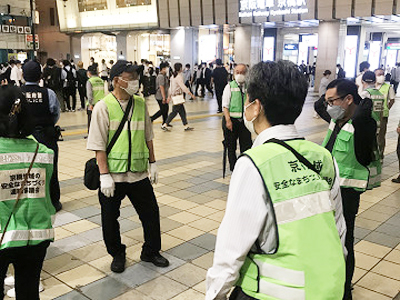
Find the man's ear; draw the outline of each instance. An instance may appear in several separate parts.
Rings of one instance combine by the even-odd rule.
[[[354,101],[354,97],[350,94],[345,97],[348,97],[348,104],[351,105]]]

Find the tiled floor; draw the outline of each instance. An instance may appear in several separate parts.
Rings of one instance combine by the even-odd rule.
[[[94,154],[85,150],[86,140],[82,139],[85,134],[86,118],[85,112],[63,113],[60,123],[66,130],[64,134],[65,141],[59,143],[60,149],[59,175],[61,181],[63,210],[56,215],[56,240],[49,249],[43,268],[42,277],[45,291],[41,293],[41,299],[83,299],[106,300],[110,299],[161,300],[189,300],[204,299],[206,270],[211,266],[217,229],[223,217],[228,190],[229,177],[222,179],[222,147],[221,116],[216,115],[216,100],[197,100],[186,104],[190,123],[196,129],[192,132],[184,132],[178,116],[171,132],[161,132],[160,122],[154,122],[155,146],[161,181],[155,187],[161,215],[162,249],[172,265],[165,269],[157,268],[148,263],[140,262],[139,256],[143,239],[142,229],[137,214],[126,199],[122,203],[120,222],[123,241],[127,246],[127,270],[121,274],[114,274],[110,270],[111,257],[107,254],[102,239],[99,203],[96,193],[85,189],[82,183],[84,164]],[[393,299],[400,291],[400,186],[389,181],[398,173],[398,164],[395,152],[397,137],[395,130],[400,117],[400,103],[396,103],[391,112],[387,137],[387,146],[383,174],[384,180],[380,188],[363,194],[356,226],[356,262],[354,299]],[[328,126],[323,120],[312,118],[312,103],[315,98],[309,97],[302,114],[297,122],[298,130],[310,140],[321,143]],[[158,109],[154,99],[149,99],[148,104],[151,114]]]

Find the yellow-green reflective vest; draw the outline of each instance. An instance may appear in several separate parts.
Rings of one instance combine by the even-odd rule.
[[[54,231],[52,225],[52,221],[55,211],[50,199],[49,184],[53,171],[53,151],[39,143],[39,150],[16,210],[12,217],[3,239],[0,249],[37,245],[42,242],[48,240],[54,240]],[[17,197],[18,192],[25,177],[35,152],[38,143],[33,138],[19,139],[4,138],[0,136],[0,235],[2,235],[7,221],[11,213]]]
[[[384,83],[383,83],[379,90],[380,93],[384,95],[385,99],[384,98],[383,116],[384,117],[388,117],[389,115],[388,101],[390,86],[390,84]]]
[[[233,118],[243,118],[244,105],[245,99],[245,91],[242,92],[237,82],[234,80],[229,83],[231,92],[231,99],[229,107],[230,117]]]
[[[369,169],[358,162],[355,152],[354,139],[354,132],[355,130],[350,119],[341,129],[338,134],[332,150],[332,154],[335,158],[339,168],[340,186],[346,188],[353,188],[358,191],[364,191],[368,188],[369,174]],[[336,120],[332,119],[327,134],[321,146],[326,146],[336,125]]]
[[[279,239],[277,247],[274,253],[264,254],[249,253],[240,271],[240,277],[236,284],[242,288],[243,292],[252,297],[263,300],[291,299],[296,300],[335,300],[342,299],[345,279],[345,261],[339,235],[335,224],[334,207],[330,200],[330,192],[335,176],[334,164],[331,154],[325,149],[311,142],[303,140],[293,140],[286,142],[311,162],[321,174],[316,173],[305,166],[287,149],[277,144],[269,143],[253,148],[245,152],[257,168],[264,182],[268,197],[267,201],[271,201],[273,209],[271,215],[275,218]]]
[[[101,78],[97,76],[94,76],[89,78],[89,81],[92,86],[93,98],[93,106],[99,101],[104,98],[105,95],[104,90],[104,82]]]
[[[124,173],[128,171],[135,172],[143,172],[147,170],[148,166],[149,151],[147,147],[145,135],[145,100],[137,96],[134,96],[134,109],[131,117],[126,123],[121,133],[108,156],[108,166],[110,173]],[[124,113],[119,102],[111,92],[103,100],[107,105],[110,123],[109,127],[108,144],[117,130],[120,123],[123,118]]]
[[[370,97],[373,103],[372,112],[371,116],[374,118],[377,123],[377,127],[378,127],[377,131],[379,132],[380,127],[380,123],[383,116],[384,107],[385,97],[379,90],[372,88],[365,89],[370,93]]]

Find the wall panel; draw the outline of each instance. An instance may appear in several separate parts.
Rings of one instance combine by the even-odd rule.
[[[200,0],[191,0],[191,4],[192,22],[192,26],[196,26],[201,25],[201,11]]]
[[[180,10],[181,26],[190,26],[190,22],[189,5],[189,0],[179,0],[180,4]]]
[[[213,24],[213,5],[212,0],[202,0],[203,8],[203,25],[208,25]],[[215,0],[217,1],[219,0]]]
[[[238,0],[227,0],[228,12],[228,24],[238,24],[239,22],[239,5]]]
[[[366,17],[371,16],[372,6],[372,0],[355,0],[355,4],[354,15],[356,17]]]
[[[308,13],[300,15],[301,20],[314,20],[315,18],[315,9],[316,1],[314,0],[308,0],[307,3],[308,3],[307,5],[308,9]]]
[[[392,14],[393,6],[393,1],[391,0],[375,0],[375,9],[374,14],[377,15],[390,15]]]
[[[178,0],[167,0],[169,1],[170,19],[170,25],[172,28],[180,26],[179,21],[178,2]]]
[[[352,1],[346,0],[336,0],[336,11],[335,18],[338,19],[351,17],[351,15]]]
[[[318,16],[317,16],[319,20],[331,20],[332,18],[333,4],[333,0],[322,0],[318,1]],[[346,0],[350,2],[352,1],[350,0]]]
[[[225,0],[216,0],[215,3],[215,23],[218,25],[222,25],[226,23],[226,13]]]

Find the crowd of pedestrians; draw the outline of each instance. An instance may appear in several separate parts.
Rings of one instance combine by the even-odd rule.
[[[194,130],[188,123],[185,103],[209,92],[216,100],[222,119],[223,141],[232,174],[226,212],[218,233],[213,264],[207,274],[206,300],[225,299],[232,288],[231,300],[276,299],[352,299],[351,284],[354,271],[354,230],[361,194],[367,190],[379,187],[383,161],[389,112],[394,103],[396,86],[386,82],[385,70],[381,68],[371,71],[368,62],[360,63],[360,73],[354,82],[345,78],[345,71],[338,65],[337,78],[330,79],[332,72],[325,69],[319,88],[319,99],[315,104],[315,112],[331,125],[321,146],[306,140],[298,133],[294,123],[302,111],[309,87],[314,85],[316,65],[309,67],[303,63],[299,66],[287,61],[261,62],[250,68],[245,63],[224,66],[221,59],[193,66],[163,62],[158,67],[143,59],[140,64],[123,60],[96,63],[93,57],[87,70],[82,63],[64,60],[59,64],[50,57],[43,67],[36,61],[11,61],[1,67],[0,120],[0,155],[4,156],[1,169],[8,172],[11,181],[6,192],[0,195],[0,281],[5,281],[9,264],[14,264],[15,288],[11,293],[19,299],[39,299],[41,269],[47,249],[54,236],[51,220],[56,212],[62,209],[58,176],[58,141],[61,129],[56,125],[62,112],[76,112],[79,94],[80,109],[86,109],[88,116],[87,149],[94,152],[98,174],[98,197],[100,202],[103,237],[107,251],[112,258],[110,269],[116,273],[124,273],[126,261],[126,246],[122,243],[119,222],[121,200],[128,197],[143,226],[144,238],[140,259],[161,268],[169,267],[169,261],[161,253],[160,213],[153,187],[158,182],[158,170],[154,145],[153,121],[162,116],[162,131],[171,131],[171,122],[179,113],[185,132]],[[160,110],[150,117],[146,103],[153,94]],[[33,188],[40,177],[44,183]],[[240,157],[236,152],[239,139]],[[397,80],[395,69],[391,79]],[[392,182],[400,183],[400,176]],[[169,114],[169,102],[173,110]]]

